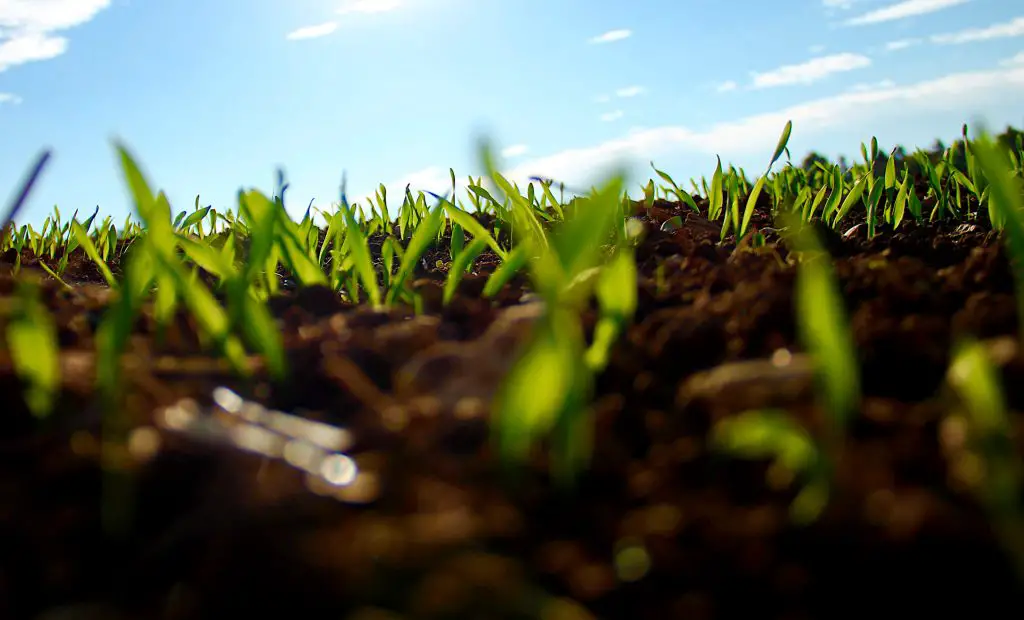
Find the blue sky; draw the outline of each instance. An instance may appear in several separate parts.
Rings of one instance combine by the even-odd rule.
[[[397,200],[405,184],[442,193],[448,185],[448,167],[454,167],[461,186],[468,174],[478,174],[473,146],[477,133],[485,130],[504,151],[503,168],[513,180],[539,174],[586,186],[618,162],[631,164],[633,188],[650,178],[649,160],[681,180],[713,171],[716,154],[751,171],[762,170],[787,119],[795,121],[791,147],[795,159],[813,148],[829,156],[857,154],[860,142],[877,135],[881,145],[925,146],[955,137],[962,122],[982,118],[993,128],[1024,125],[1024,3],[1009,0],[632,0],[0,0],[0,199],[6,203],[39,149],[50,145],[56,154],[19,221],[40,221],[57,204],[63,213],[100,211],[122,219],[131,209],[110,141],[117,135],[134,151],[153,184],[166,190],[176,211],[190,208],[197,192],[203,204],[227,209],[241,186],[273,191],[275,167],[284,166],[291,184],[288,209],[299,215],[311,199],[324,209],[337,199],[342,169],[348,173],[350,201],[371,192],[383,181]]]

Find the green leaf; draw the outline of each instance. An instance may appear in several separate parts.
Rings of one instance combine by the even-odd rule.
[[[131,156],[125,148],[118,143],[117,148],[120,155],[123,172],[138,212],[148,231],[144,238],[143,249],[149,252],[158,268],[155,277],[167,276],[173,279],[176,287],[204,332],[213,337],[234,369],[242,374],[248,374],[249,370],[245,363],[244,352],[240,342],[228,332],[229,324],[227,316],[221,306],[202,283],[188,281],[184,268],[175,255],[176,237],[171,226],[170,207],[162,193],[159,198],[154,198],[148,184]],[[131,312],[120,317],[119,321],[131,321]],[[133,301],[129,308],[134,311],[138,308]],[[136,293],[132,291],[125,294],[131,297]]]
[[[367,292],[374,309],[379,309],[382,304],[382,297],[366,237],[356,221],[347,201],[343,200],[341,206],[342,213],[346,223],[346,242],[349,246],[357,274]]]
[[[723,178],[721,158],[717,157],[717,166],[712,179],[709,198],[709,210],[708,219],[713,220],[717,218],[722,209],[723,203]]]
[[[893,230],[897,229],[904,218],[905,210],[908,198],[908,193],[910,190],[910,177],[909,172],[905,172],[905,176],[897,194],[894,207],[893,218]]]
[[[970,416],[971,422],[984,435],[1008,436],[1012,430],[996,369],[985,346],[977,341],[969,339],[956,344],[947,375],[947,379],[963,401]]]
[[[790,515],[794,522],[800,525],[809,524],[816,520],[826,507],[830,494],[830,490],[827,480],[821,477],[817,477],[801,489],[793,501],[790,508]]]
[[[1004,151],[993,144],[984,133],[973,145],[979,165],[987,180],[989,194],[988,198],[990,213],[994,215],[992,221],[1001,221],[1015,281],[1015,293],[1017,301],[1018,319],[1020,325],[1024,325],[1024,215],[1022,201],[1022,179],[1012,173]],[[1024,328],[1020,336],[1024,340]]]
[[[529,257],[529,248],[525,245],[519,245],[514,248],[488,278],[488,280],[481,294],[486,298],[492,298],[527,264]]]
[[[306,247],[304,238],[300,236],[299,228],[287,215],[283,208],[275,210],[278,223],[276,241],[276,246],[281,255],[281,259],[302,286],[322,285],[327,286],[328,280],[314,257],[310,255]]]
[[[535,324],[531,340],[526,349],[510,370],[496,397],[498,443],[502,456],[513,461],[521,462],[525,460],[534,439],[550,431],[559,417],[564,415],[577,382],[574,370],[577,366],[573,340],[569,335],[576,326],[563,315],[560,320],[542,320]]]
[[[670,184],[677,199],[681,201],[689,207],[693,211],[699,214],[699,209],[692,197],[689,193],[682,190],[676,183],[671,176],[655,167],[652,160],[649,164],[658,176]]]
[[[192,212],[185,217],[181,224],[181,228],[187,231],[200,222],[208,215],[212,207],[208,206]]]
[[[822,386],[824,402],[831,419],[831,431],[836,438],[845,431],[847,422],[859,403],[860,397],[859,367],[842,297],[831,264],[830,256],[822,248],[812,229],[791,220],[787,230],[793,247],[804,254],[797,272],[795,295],[796,321],[801,340],[814,361]]]
[[[416,263],[433,243],[442,220],[443,212],[443,205],[437,205],[415,230],[402,258],[399,269],[387,294],[386,301],[389,305],[393,303],[405,281],[411,273]]]
[[[766,174],[768,173],[775,162],[776,162],[786,149],[791,135],[793,125],[792,120],[788,120],[779,139],[775,150],[766,170]]]
[[[749,459],[760,459],[771,458],[794,473],[807,473],[817,466],[819,458],[818,448],[808,433],[784,410],[774,409],[747,410],[737,415],[723,419],[712,428],[711,441],[713,446],[734,455]]]
[[[465,245],[465,236],[464,229],[456,223],[451,226],[451,240],[449,248],[451,258],[453,259],[461,253]]]
[[[766,176],[762,176],[756,182],[748,197],[743,215],[738,238],[741,238],[745,236],[759,196],[763,189],[766,180]]]
[[[832,221],[832,226],[835,227],[848,213],[852,208],[860,199],[866,187],[871,173],[865,173],[855,184],[849,193],[843,201],[841,206]]]
[[[101,258],[92,241],[81,225],[72,220],[71,229],[78,243],[86,254],[96,265],[110,288],[114,290],[118,290],[119,286],[111,271],[105,262]]]
[[[621,226],[621,213],[619,209],[619,198],[624,186],[625,174],[621,172],[611,176],[594,196],[579,203],[587,207],[585,215],[577,211],[575,215],[562,223],[558,228],[552,243],[564,268],[565,276],[569,281],[585,270],[596,265],[602,252],[602,246],[609,242],[617,220]]]
[[[492,250],[503,260],[507,257],[507,251],[503,249],[486,229],[474,218],[468,213],[458,208],[448,200],[439,197],[444,210],[451,219],[474,237],[474,239],[483,239]]]
[[[445,284],[443,296],[443,304],[448,305],[455,293],[459,283],[472,263],[486,247],[486,240],[482,238],[476,238],[460,252],[455,257],[449,269],[447,278]]]
[[[23,207],[34,185],[38,180],[42,172],[52,155],[52,151],[48,150],[44,150],[37,158],[29,173],[23,182],[19,191],[8,207],[6,212],[0,224],[0,230],[6,230],[12,222],[17,214]]]
[[[213,246],[198,242],[188,237],[178,234],[178,243],[185,255],[198,266],[216,276],[219,280],[224,281],[236,275],[234,267],[227,255],[221,251],[216,250]]]
[[[826,184],[821,187],[816,194],[804,219],[806,221],[810,221],[814,216],[828,189],[828,185]],[[834,196],[835,192],[833,192]]]
[[[586,354],[586,361],[591,371],[598,372],[607,365],[610,352],[619,336],[624,332],[627,322],[631,320],[637,305],[637,268],[633,253],[622,246],[611,261],[602,268],[596,286],[596,294],[600,309],[599,319],[596,326],[592,345]]]
[[[269,306],[242,289],[237,295],[238,302],[242,303],[245,320],[241,322],[243,333],[251,347],[263,355],[269,372],[274,377],[279,380],[283,379],[287,375],[288,367],[282,336],[279,328],[270,311]]]
[[[776,465],[808,479],[790,507],[790,515],[797,524],[807,524],[817,517],[827,502],[829,490],[825,466],[824,455],[808,433],[790,417],[787,412],[778,409],[747,410],[737,415],[720,421],[713,427],[711,438],[712,446],[721,451],[747,459],[771,459]]]
[[[37,283],[27,278],[20,278],[18,282],[15,309],[7,325],[6,340],[16,374],[26,383],[25,402],[32,414],[39,419],[51,414],[60,386],[60,362],[56,328],[48,309],[40,302]]]
[[[884,182],[886,189],[893,189],[896,185],[895,153],[895,148],[889,156],[886,164]]]

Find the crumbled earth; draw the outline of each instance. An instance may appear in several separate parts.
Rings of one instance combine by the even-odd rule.
[[[491,301],[480,296],[497,257],[483,253],[447,308],[440,303],[448,254],[441,246],[430,251],[415,275],[424,313],[399,306],[383,313],[345,303],[328,288],[289,289],[269,303],[285,338],[292,374],[285,384],[273,383],[254,357],[255,380],[240,380],[201,343],[194,321],[183,311],[160,339],[149,307],[137,323],[124,360],[125,388],[108,411],[95,388],[95,327],[111,297],[94,266],[75,253],[64,276],[70,291],[49,278],[42,289],[59,328],[63,386],[56,413],[41,422],[29,414],[6,347],[0,350],[0,618],[221,618],[285,614],[366,620],[409,618],[859,618],[910,612],[996,617],[1024,604],[1024,589],[965,473],[948,417],[955,404],[944,382],[952,345],[963,335],[979,336],[996,352],[1019,453],[1024,452],[1024,356],[1019,352],[1012,278],[1000,240],[986,221],[913,223],[868,239],[863,224],[820,233],[833,254],[859,356],[864,397],[837,461],[832,498],[818,521],[802,526],[789,520],[789,506],[800,487],[762,460],[745,460],[713,450],[708,437],[714,424],[751,408],[782,407],[815,434],[824,426],[811,367],[797,340],[792,295],[795,271],[762,203],[754,219],[767,244],[737,249],[731,237],[719,244],[719,227],[677,204],[659,201],[651,208],[636,207],[646,233],[638,249],[639,311],[598,381],[591,413],[595,430],[593,463],[572,490],[552,482],[543,450],[518,476],[507,476],[494,452],[488,422],[490,399],[543,309],[521,276]],[[303,472],[309,456],[294,446],[267,447],[259,429],[273,424],[333,438],[344,486]],[[104,473],[100,458],[104,428],[110,437],[123,428],[127,438]],[[0,265],[0,308],[14,292],[10,255]],[[661,223],[678,214],[684,225],[664,231]],[[22,270],[33,272],[36,258],[25,253]]]

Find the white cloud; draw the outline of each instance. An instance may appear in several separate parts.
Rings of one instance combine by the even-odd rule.
[[[336,11],[339,14],[364,13],[375,13],[388,12],[396,9],[402,6],[401,0],[353,0]]]
[[[720,83],[716,86],[716,91],[720,93],[730,92],[736,90],[738,86],[737,82],[731,80],[727,80]]]
[[[885,79],[872,83],[858,83],[851,86],[847,89],[851,92],[864,92],[868,91],[889,89],[895,87],[895,82],[889,79]]]
[[[438,166],[430,166],[420,170],[408,173],[399,179],[394,185],[403,187],[407,184],[411,184],[412,188],[421,187],[435,187],[439,186],[450,185],[450,175],[449,170]]]
[[[404,199],[404,193],[407,184],[414,197],[420,191],[432,191],[441,195],[451,191],[451,181],[449,169],[438,166],[429,166],[422,169],[405,174],[384,184],[387,190],[387,204],[400,204]],[[361,198],[349,198],[350,201],[359,203],[367,215],[370,210],[370,199],[376,189],[376,185],[372,191]],[[465,176],[457,181],[464,184]]]
[[[0,104],[7,104],[16,105],[21,103],[22,101],[21,97],[12,93],[8,93],[0,92]]]
[[[610,112],[605,113],[600,116],[600,120],[604,122],[610,122],[623,118],[624,114],[622,110],[615,110]]]
[[[68,48],[68,39],[53,34],[86,23],[110,5],[110,0],[0,0],[0,72],[17,65],[54,58],[64,53]]]
[[[1024,66],[1024,50],[1012,57],[1002,60],[1000,63],[1001,66],[1007,67]]]
[[[336,30],[338,26],[336,22],[331,21],[311,26],[302,27],[288,33],[285,37],[289,40],[303,40],[317,38],[332,34]]]
[[[89,21],[101,11],[110,5],[110,0],[1,0],[0,5],[0,28],[14,32],[21,31],[50,32],[72,28]]]
[[[925,112],[930,109],[968,110],[997,101],[1019,97],[1024,90],[1024,66],[993,70],[952,74],[935,79],[904,86],[875,88],[817,99],[783,109],[717,124],[701,131],[682,126],[662,126],[635,132],[621,138],[592,146],[567,150],[521,163],[508,170],[506,177],[521,183],[531,175],[554,178],[569,184],[585,184],[591,182],[596,174],[619,164],[645,161],[673,153],[728,153],[733,155],[771,152],[787,120],[793,120],[794,130],[803,138],[827,129],[859,122],[876,123],[878,118],[890,115]]]
[[[606,94],[602,94],[595,97],[595,102],[600,103],[606,103],[610,101],[610,97]]]
[[[909,38],[911,39],[906,39],[891,41],[885,44],[885,49],[888,51],[895,51],[909,48],[921,44],[922,40],[918,38]]]
[[[519,157],[527,153],[528,147],[522,144],[518,144],[514,145],[511,145],[501,150],[502,157],[509,158]]]
[[[68,42],[64,37],[56,37],[32,33],[15,36],[0,43],[0,71],[13,66],[30,62],[51,59],[63,54],[67,50]]]
[[[754,72],[753,88],[764,88],[798,84],[809,84],[824,78],[831,74],[849,71],[869,66],[872,62],[866,56],[848,53],[842,53],[815,58],[800,64],[783,66],[771,71],[763,73]]]
[[[834,9],[848,9],[852,7],[856,0],[822,0],[822,4],[825,8]]]
[[[334,12],[339,15],[364,14],[386,13],[395,10],[403,6],[404,0],[351,0]],[[335,21],[328,21],[323,23],[299,28],[287,34],[286,38],[290,40],[303,40],[323,37],[334,33],[340,25]]]
[[[933,43],[942,44],[958,44],[1024,35],[1024,17],[1018,17],[1008,22],[999,24],[994,24],[985,28],[974,28],[947,34],[933,35],[930,39]]]
[[[628,38],[632,35],[632,31],[628,29],[614,29],[589,39],[589,43],[594,44],[600,44],[618,41]]]
[[[826,46],[821,44],[817,44],[809,47],[808,50],[811,54],[818,54],[822,53],[826,50]]]
[[[634,85],[622,88],[616,90],[616,96],[623,98],[629,98],[634,97],[646,91],[643,87]]]
[[[866,25],[898,20],[931,13],[969,2],[971,0],[904,0],[845,21],[845,25]]]

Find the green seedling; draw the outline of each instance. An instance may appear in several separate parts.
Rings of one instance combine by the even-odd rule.
[[[785,224],[790,245],[800,255],[795,292],[796,320],[801,341],[814,363],[822,409],[826,415],[825,436],[813,450],[815,457],[807,460],[815,467],[802,469],[809,481],[791,505],[791,517],[801,524],[815,520],[827,503],[835,456],[841,454],[847,426],[860,401],[859,370],[843,303],[828,254],[821,247],[813,231],[791,214],[780,214],[780,218]],[[779,413],[752,412],[729,421],[720,433],[718,445],[726,449],[741,447],[742,454],[775,455],[781,459],[780,452],[785,446],[805,443],[802,432],[796,432],[791,424],[779,422]]]
[[[486,247],[486,239],[478,238],[473,241],[455,256],[449,269],[443,293],[443,304],[448,305],[453,297],[462,278],[474,261]]]
[[[995,367],[985,346],[975,340],[964,340],[955,347],[947,376],[947,382],[957,396],[960,412],[946,420],[953,427],[965,427],[966,436],[954,466],[971,479],[982,503],[989,512],[996,531],[1015,562],[1020,576],[1024,580],[1024,514],[1021,491],[1024,480],[1024,467],[1013,445],[1011,423]]]
[[[1002,229],[1015,281],[1015,288],[1017,303],[1018,324],[1024,326],[1024,200],[1022,196],[1024,185],[1020,176],[1014,173],[1008,157],[992,143],[991,139],[983,132],[981,136],[975,140],[971,147],[977,158],[979,169],[986,179],[990,219],[997,228]],[[1018,330],[1024,344],[1024,328]]]
[[[790,506],[790,515],[794,522],[802,524],[812,522],[826,506],[829,493],[826,457],[819,444],[786,411],[774,409],[749,410],[721,421],[713,429],[711,439],[712,446],[727,453],[751,460],[771,458],[773,462],[769,474],[781,479],[802,478],[805,483]]]
[[[748,230],[750,221],[755,207],[772,167],[786,149],[792,132],[792,120],[787,122],[779,139],[775,150],[763,176],[758,179],[749,193],[742,219],[739,225],[737,240],[745,236]],[[737,201],[739,197],[737,192]]]
[[[451,303],[464,276],[484,252],[500,261],[483,292],[494,300],[518,274],[525,272],[546,311],[495,402],[495,440],[510,463],[527,457],[540,441],[552,446],[552,468],[566,482],[587,462],[592,430],[587,412],[596,375],[609,365],[615,344],[637,308],[636,266],[630,242],[640,224],[624,222],[633,209],[620,178],[567,199],[565,184],[537,176],[522,188],[498,172],[493,155],[483,153],[487,175],[458,186],[453,169],[451,191],[440,196],[406,187],[400,206],[390,205],[383,184],[364,207],[346,200],[322,210],[310,202],[298,223],[286,215],[283,173],[274,196],[241,190],[234,210],[200,206],[197,195],[191,212],[173,213],[164,194],[152,192],[125,152],[121,163],[137,209],[117,227],[108,216],[96,225],[97,210],[86,220],[64,219],[58,207],[42,221],[15,227],[13,220],[50,156],[41,154],[0,227],[0,252],[14,251],[14,271],[19,270],[22,251],[33,254],[42,269],[64,287],[72,251],[86,254],[116,294],[96,333],[98,382],[109,415],[105,435],[115,439],[123,380],[120,359],[129,346],[133,324],[148,302],[159,324],[183,309],[199,323],[201,339],[226,358],[243,377],[250,371],[246,351],[258,353],[274,376],[285,376],[282,338],[265,302],[279,293],[287,277],[300,287],[325,284],[356,303],[362,297],[378,308],[403,302],[422,312],[422,301],[407,282],[429,248],[450,236],[444,303]],[[940,154],[881,152],[876,138],[862,146],[863,162],[773,167],[787,151],[792,124],[787,123],[765,172],[755,178],[717,158],[714,175],[690,179],[691,195],[650,161],[656,179],[641,185],[648,210],[659,197],[678,201],[678,207],[708,216],[724,236],[734,231],[738,248],[761,243],[765,236],[750,225],[758,202],[770,203],[773,216],[793,233],[793,256],[801,255],[795,300],[801,340],[815,362],[822,411],[828,416],[825,437],[813,439],[779,412],[748,412],[716,429],[718,446],[777,458],[780,467],[800,473],[805,485],[793,505],[794,517],[807,522],[827,503],[833,465],[841,450],[844,431],[859,403],[859,380],[845,316],[828,258],[813,239],[801,246],[803,225],[813,221],[842,232],[848,218],[864,216],[869,238],[883,224],[895,230],[906,220],[972,219],[985,212],[1004,238],[1013,264],[1019,299],[1024,281],[1024,225],[1021,221],[1021,180],[1024,144],[967,137]],[[580,317],[595,296],[598,318],[591,343],[587,347]],[[213,275],[224,306],[197,276],[201,270]],[[664,265],[656,266],[655,277],[660,294],[668,294]],[[664,223],[665,231],[685,227],[682,216]],[[379,262],[368,251],[382,236]],[[313,215],[327,224],[323,243]],[[483,225],[480,215],[494,216],[494,225]],[[1017,304],[1024,325],[1024,303]]]
[[[354,263],[357,274],[369,296],[373,308],[379,310],[382,306],[382,295],[378,285],[376,272],[373,265],[367,240],[361,228],[357,223],[351,208],[343,197],[341,204],[342,213],[346,228],[345,243],[347,244]]]
[[[859,368],[842,296],[828,254],[821,246],[812,229],[789,215],[783,215],[781,219],[786,223],[787,238],[800,257],[795,290],[796,317],[800,339],[815,362],[822,391],[823,404],[830,420],[829,426],[837,438],[859,405],[860,395]]]
[[[30,278],[22,278],[18,283],[13,311],[6,328],[6,340],[15,372],[25,384],[25,402],[32,414],[38,418],[43,418],[52,412],[60,386],[61,375],[56,329],[50,314],[39,298],[39,285]]]
[[[590,370],[595,373],[602,371],[607,366],[610,354],[615,344],[627,328],[633,317],[637,304],[637,270],[634,255],[627,247],[621,246],[612,260],[600,270],[596,287],[596,295],[600,309],[600,316],[596,325],[592,344],[585,354],[585,360]]]
[[[538,220],[530,217],[526,200],[496,172],[488,144],[481,143],[481,159],[487,171],[512,204],[518,247],[526,249],[525,257],[533,288],[544,303],[544,315],[539,319],[521,356],[517,359],[496,396],[494,406],[497,415],[496,438],[499,451],[507,464],[521,463],[529,456],[532,446],[543,437],[550,441],[552,472],[560,483],[569,484],[589,460],[592,429],[586,411],[592,393],[595,367],[602,367],[606,360],[610,334],[616,332],[632,309],[636,283],[631,255],[612,261],[600,298],[605,315],[600,337],[590,353],[586,352],[579,314],[599,278],[588,276],[599,262],[604,245],[615,236],[616,227],[621,227],[623,177],[620,173],[589,197],[578,202],[550,238]],[[632,291],[609,291],[616,283],[634,287]]]

